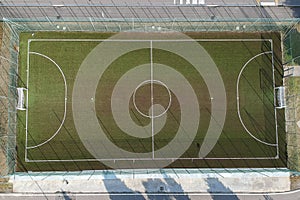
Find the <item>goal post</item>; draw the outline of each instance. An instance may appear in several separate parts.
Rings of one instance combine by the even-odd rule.
[[[26,88],[17,88],[18,99],[17,106],[17,110],[26,110],[25,102],[25,98],[24,91],[28,91],[27,90]]]
[[[281,87],[277,87],[275,88],[276,94],[276,100],[277,100],[276,104],[276,108],[281,109],[281,108],[285,108],[286,106],[285,91],[285,87],[283,86],[279,86]]]

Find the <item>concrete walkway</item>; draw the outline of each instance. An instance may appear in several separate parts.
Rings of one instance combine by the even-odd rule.
[[[300,77],[300,66],[284,66],[284,77]]]
[[[85,193],[147,193],[225,193],[229,194],[238,193],[260,193],[285,192],[291,190],[290,179],[290,172],[269,169],[264,171],[259,170],[251,172],[240,172],[236,171],[231,173],[225,172],[217,173],[213,172],[201,173],[196,173],[187,174],[186,172],[182,173],[163,173],[155,172],[147,174],[143,173],[122,173],[117,174],[112,171],[108,173],[98,173],[83,172],[79,175],[74,173],[55,173],[53,172],[22,174],[13,175],[10,180],[13,185],[13,192],[20,193],[53,193],[62,192]]]
[[[300,66],[293,66],[294,68],[293,76],[298,77],[300,77]]]

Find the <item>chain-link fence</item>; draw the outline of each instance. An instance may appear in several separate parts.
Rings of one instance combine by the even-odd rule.
[[[17,19],[11,20],[4,18],[3,20],[10,23],[17,31],[88,31],[111,32],[134,31],[144,31],[148,32],[159,31],[157,32],[168,31],[193,32],[207,31],[225,32],[223,31],[244,32],[252,32],[275,31],[281,31],[289,28],[299,21],[295,19],[279,21],[274,19],[265,18],[259,19],[254,18],[252,19],[236,20],[228,21],[230,20],[211,19],[207,20],[199,19],[195,20],[177,19],[138,19],[134,18],[130,19],[126,18],[107,19],[95,18],[90,17],[88,18],[65,18],[61,19],[57,18],[33,19]]]
[[[300,62],[300,50],[299,46],[300,40],[300,27],[299,23],[295,23],[295,24],[286,30],[283,35],[283,53],[284,81],[284,85],[286,88],[286,106],[285,111],[287,139],[288,166],[290,169],[300,171],[300,130],[299,126],[300,114],[300,78],[298,73]]]
[[[300,39],[300,25],[299,23],[295,23],[294,26],[292,26],[285,31],[284,34],[283,46],[284,54],[284,61],[285,59],[284,65],[292,66],[295,65],[299,65],[300,63],[300,45],[299,47]]]
[[[4,23],[2,25],[2,42],[0,54],[0,68],[1,66],[0,75],[0,138],[1,150],[0,154],[1,158],[0,175],[5,175],[13,172],[14,171],[16,151],[16,125],[17,121],[16,108],[16,94],[17,74],[18,66],[17,62],[18,58],[18,36],[11,28],[8,24]]]
[[[3,18],[2,44],[0,58],[0,65],[1,69],[0,74],[0,100],[1,104],[0,109],[0,137],[2,155],[5,155],[5,159],[1,159],[0,174],[6,174],[14,172],[16,153],[16,127],[17,117],[16,108],[17,98],[16,89],[18,77],[18,64],[19,36],[20,32],[53,31],[83,31],[106,32],[121,32],[125,31],[158,32],[171,31],[190,32],[211,31],[222,32],[226,31],[235,32],[251,32],[274,31],[281,31],[284,36],[284,49],[285,61],[289,61],[293,59],[297,62],[296,58],[298,55],[293,42],[295,38],[294,34],[299,20],[295,18],[285,19],[267,17],[257,18],[218,18],[212,13],[203,18],[195,16],[187,19],[187,13],[180,18],[176,18],[172,12],[177,12],[177,7],[154,7],[153,9],[164,10],[165,16],[158,15],[150,17],[146,15],[151,13],[148,7],[142,8],[124,6],[122,7],[114,6],[100,7],[87,7],[97,11],[95,15],[89,13],[89,17],[84,17],[85,8],[74,13],[72,13],[81,7],[72,6],[74,7],[51,7],[54,11],[58,9],[64,10],[57,13],[57,17],[48,16],[46,12],[48,9],[41,7],[31,7],[31,12],[40,12],[44,15],[35,14],[32,18],[24,18],[21,16],[13,18]],[[116,17],[106,17],[114,12]],[[189,8],[191,12],[195,8]],[[145,17],[140,17],[144,13]],[[291,96],[290,100],[294,101]]]
[[[288,164],[289,169],[300,171],[300,150],[299,146],[300,142],[300,129],[298,123],[300,119],[300,114],[299,116],[300,110],[300,77],[287,77],[284,82],[287,89],[286,92],[286,102],[287,104],[285,110],[286,108],[285,114],[286,112],[286,121],[287,141]]]

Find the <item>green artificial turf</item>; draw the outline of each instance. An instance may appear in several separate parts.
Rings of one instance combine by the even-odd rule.
[[[286,165],[286,154],[284,130],[284,117],[282,109],[277,111],[277,123],[278,138],[276,138],[276,127],[274,105],[273,83],[277,86],[282,85],[281,74],[281,58],[280,35],[276,33],[187,33],[190,37],[198,39],[207,38],[273,39],[274,70],[275,82],[273,82],[272,54],[259,56],[247,65],[241,77],[239,87],[241,116],[247,128],[257,138],[268,143],[279,143],[279,159],[244,159],[253,158],[276,157],[278,148],[263,144],[253,139],[245,130],[239,120],[237,112],[237,101],[236,86],[238,74],[245,63],[254,56],[262,52],[271,51],[271,43],[267,41],[199,41],[215,62],[222,77],[225,86],[227,102],[226,118],[222,133],[216,145],[206,157],[215,159],[187,159],[197,157],[201,145],[206,135],[210,120],[214,118],[211,114],[211,102],[208,90],[203,78],[187,60],[173,53],[159,49],[153,49],[153,62],[170,66],[181,74],[188,80],[195,92],[199,103],[200,119],[198,130],[196,136],[188,149],[180,158],[186,158],[176,160],[167,167],[282,167]],[[97,41],[83,41],[79,42],[71,41],[62,42],[48,41],[30,41],[30,51],[44,54],[54,60],[61,68],[66,78],[68,90],[67,95],[67,107],[66,118],[60,131],[51,141],[37,148],[27,150],[27,159],[32,160],[71,160],[67,162],[25,162],[26,122],[26,111],[18,111],[18,132],[17,136],[18,152],[17,171],[78,170],[105,169],[109,167],[98,161],[71,161],[83,159],[94,159],[93,155],[87,150],[81,141],[75,128],[72,110],[72,93],[75,79],[80,66],[89,53],[101,42]],[[106,39],[114,33],[84,33],[38,32],[33,36],[29,33],[22,33],[20,37],[19,82],[19,87],[26,87],[28,82],[28,117],[27,146],[33,146],[45,141],[53,135],[60,125],[64,114],[64,82],[60,72],[54,64],[41,56],[30,54],[29,73],[29,81],[27,77],[27,57],[28,39],[49,39],[53,38],[62,39]],[[99,123],[109,139],[120,148],[129,152],[142,153],[152,152],[152,137],[138,138],[130,135],[121,130],[114,120],[110,107],[112,91],[114,86],[123,74],[137,66],[150,63],[150,48],[145,48],[130,52],[121,56],[111,63],[98,83],[95,99],[95,108]],[[181,111],[177,97],[172,93],[172,103],[167,113],[166,122],[161,131],[154,136],[155,149],[161,149],[176,137],[177,130],[180,126]],[[147,113],[151,106],[150,95],[150,86],[146,84],[138,90],[136,102],[143,113]],[[158,84],[154,84],[154,102],[167,108],[169,97],[164,87]],[[123,103],[129,105],[131,120],[138,125],[145,126],[152,122],[149,118],[141,116],[131,101]],[[179,148],[182,141],[178,141],[178,146],[173,148]]]

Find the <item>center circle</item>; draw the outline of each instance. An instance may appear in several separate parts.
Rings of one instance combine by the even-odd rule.
[[[200,120],[200,109],[196,92],[187,78],[176,70],[171,67],[166,66],[160,69],[159,73],[154,74],[158,79],[166,83],[178,101],[181,115],[180,120],[180,125],[175,137],[169,143],[162,147],[149,152],[141,153],[132,152],[121,148],[112,141],[110,139],[106,133],[104,125],[99,122],[99,118],[96,114],[96,107],[94,102],[91,102],[91,97],[95,98],[98,84],[105,72],[115,60],[127,53],[142,49],[149,49],[152,43],[154,49],[158,49],[171,52],[180,56],[189,62],[203,78],[207,86],[210,96],[214,96],[214,101],[211,102],[211,115],[214,119],[210,120],[208,129],[198,154],[200,158],[204,158],[216,144],[221,133],[225,122],[227,100],[226,98],[225,87],[220,73],[214,61],[206,50],[198,41],[191,38],[183,33],[173,31],[169,34],[154,33],[148,34],[136,32],[132,34],[125,32],[121,32],[100,43],[89,53],[82,63],[77,73],[73,88],[72,97],[72,110],[75,127],[82,143],[96,160],[113,169],[135,169],[164,168],[182,156],[191,146],[198,132]],[[122,98],[118,99],[112,98],[116,103],[111,104],[111,109],[123,104],[124,111],[117,113],[123,124],[127,122],[128,130],[142,128],[132,121],[128,104],[132,104],[132,93],[137,84],[149,78],[149,67],[147,77],[142,78],[136,83],[130,82],[132,88],[125,94],[119,94],[127,96],[127,101],[124,102]],[[128,85],[121,85],[124,87],[118,88],[114,88],[112,92],[120,90],[124,92]],[[141,76],[135,76],[132,80],[136,80]],[[155,125],[159,122],[163,120],[155,120]],[[154,145],[156,139],[152,136]],[[100,62],[103,67],[99,67]],[[185,134],[189,132],[189,137]],[[149,126],[150,130],[154,127]],[[164,114],[161,118],[165,118]]]
[[[166,84],[165,85],[162,81],[156,80],[146,80],[144,81],[138,85],[134,91],[132,100],[135,108],[138,112],[140,114],[145,117],[150,118],[156,118],[160,117],[166,113],[169,109],[171,105],[171,92],[169,89]],[[153,85],[154,83],[163,86],[168,92],[169,97],[169,101],[167,106],[164,110],[164,111],[159,114],[154,115],[154,98]],[[139,109],[136,102],[137,97],[136,96],[138,90],[149,83],[151,84],[151,93],[150,98],[151,104],[150,109],[150,114],[146,114]]]

